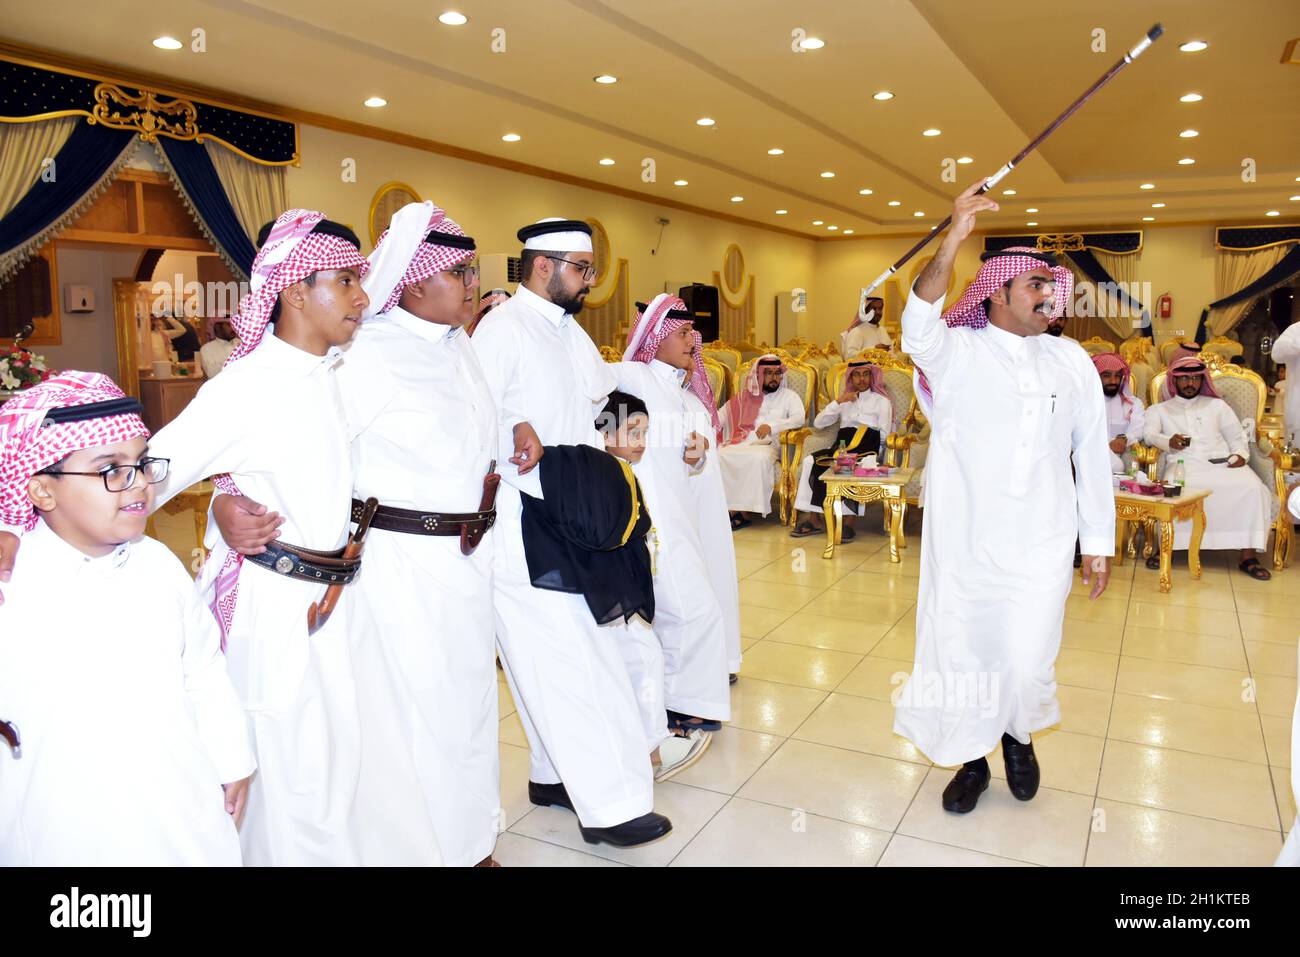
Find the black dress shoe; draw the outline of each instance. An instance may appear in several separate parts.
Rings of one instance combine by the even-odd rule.
[[[563,783],[547,784],[540,784],[530,780],[528,784],[528,797],[532,804],[545,807],[555,805],[576,813]]]
[[[942,804],[945,811],[961,814],[968,813],[974,809],[980,796],[989,786],[991,775],[986,758],[981,758],[977,761],[965,763],[957,772],[942,794]]]
[[[654,812],[650,812],[637,818],[612,827],[602,828],[579,827],[583,840],[590,844],[606,843],[618,847],[632,847],[653,841],[669,833],[672,829],[671,821],[665,816]]]
[[[1003,734],[1002,745],[1008,784],[1013,796],[1022,801],[1029,801],[1036,795],[1040,781],[1040,770],[1032,744],[1022,744],[1009,734]]]

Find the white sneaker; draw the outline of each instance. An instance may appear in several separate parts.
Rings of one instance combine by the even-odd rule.
[[[712,735],[695,729],[686,736],[672,736],[658,747],[661,763],[655,770],[653,779],[657,782],[665,780],[696,763],[711,744]]]

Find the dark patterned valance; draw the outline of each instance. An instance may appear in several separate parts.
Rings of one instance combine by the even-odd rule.
[[[1281,226],[1217,227],[1216,232],[1216,248],[1237,251],[1255,250],[1290,242],[1300,241],[1300,225]]]
[[[1029,246],[1057,252],[1085,249],[1096,250],[1119,255],[1132,254],[1142,250],[1143,234],[1140,230],[1119,232],[1082,232],[1059,234],[1027,234],[1011,236],[987,236],[984,240],[984,251],[994,251],[1013,246]]]
[[[28,122],[64,116],[87,116],[91,123],[137,132],[148,142],[160,136],[201,143],[211,140],[255,162],[267,165],[289,165],[299,161],[297,124],[122,84],[109,79],[85,76],[36,67],[0,58],[0,122]]]

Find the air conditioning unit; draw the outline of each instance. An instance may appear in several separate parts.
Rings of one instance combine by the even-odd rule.
[[[801,288],[775,293],[775,342],[784,343],[795,337],[807,337],[810,326],[806,290]]]

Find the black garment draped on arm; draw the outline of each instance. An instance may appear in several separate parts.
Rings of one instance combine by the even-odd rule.
[[[538,468],[543,500],[523,493],[522,534],[529,574],[533,587],[583,595],[596,622],[603,625],[621,617],[626,621],[638,613],[649,623],[654,617],[653,575],[646,537],[652,522],[638,483],[625,462],[599,449],[581,446],[546,446]]]

